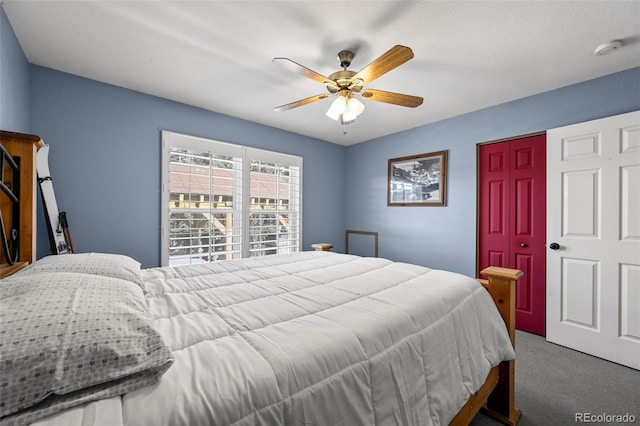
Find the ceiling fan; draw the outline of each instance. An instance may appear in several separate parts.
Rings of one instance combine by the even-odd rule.
[[[298,74],[325,85],[329,93],[316,95],[274,108],[278,112],[288,110],[338,95],[325,115],[343,124],[349,124],[354,122],[356,118],[364,109],[364,105],[354,96],[356,95],[365,99],[407,107],[415,108],[423,103],[423,98],[409,95],[373,89],[365,88],[369,83],[413,58],[413,52],[409,47],[396,45],[369,64],[365,68],[358,72],[347,70],[355,56],[352,51],[345,50],[338,53],[338,59],[343,70],[335,72],[326,77],[287,58],[274,58],[272,62]]]

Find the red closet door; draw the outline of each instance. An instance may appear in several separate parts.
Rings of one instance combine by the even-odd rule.
[[[510,185],[509,176],[510,164],[509,145],[505,142],[479,146],[479,155],[479,271],[491,265],[495,266],[508,267],[510,256],[509,205],[510,195]]]
[[[541,335],[545,335],[546,259],[546,138],[544,134],[536,136],[479,146],[479,271],[490,265],[521,269],[525,275],[517,283],[516,302],[516,328]]]

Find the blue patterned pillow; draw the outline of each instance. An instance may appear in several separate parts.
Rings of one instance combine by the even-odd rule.
[[[0,423],[19,424],[29,423],[58,411],[90,401],[119,395],[156,382],[173,363],[173,355],[158,332],[154,329],[141,288],[129,281],[83,273],[54,272],[46,275],[39,273],[19,273],[3,280],[0,286]],[[76,255],[64,255],[56,257],[71,257]]]

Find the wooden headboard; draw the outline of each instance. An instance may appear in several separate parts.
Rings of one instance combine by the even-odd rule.
[[[36,196],[37,192],[36,157],[37,149],[45,145],[41,138],[35,135],[11,132],[0,130],[0,144],[17,165],[19,169],[17,174],[9,164],[10,160],[3,158],[0,167],[1,181],[8,189],[16,193],[19,202],[17,236],[18,254],[16,262],[12,264],[7,261],[7,255],[4,244],[0,244],[0,278],[6,277],[34,261],[36,256]],[[12,238],[12,225],[15,213],[13,203],[4,191],[0,191],[0,210],[2,214],[3,223],[7,237]]]

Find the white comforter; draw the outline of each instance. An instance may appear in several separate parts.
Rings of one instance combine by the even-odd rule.
[[[184,267],[143,270],[146,294],[155,325],[174,353],[175,362],[156,384],[122,396],[122,421],[126,426],[295,425],[446,425],[470,396],[482,385],[491,367],[514,355],[505,326],[487,292],[473,279],[458,274],[375,258],[364,258],[325,252],[307,252]]]

